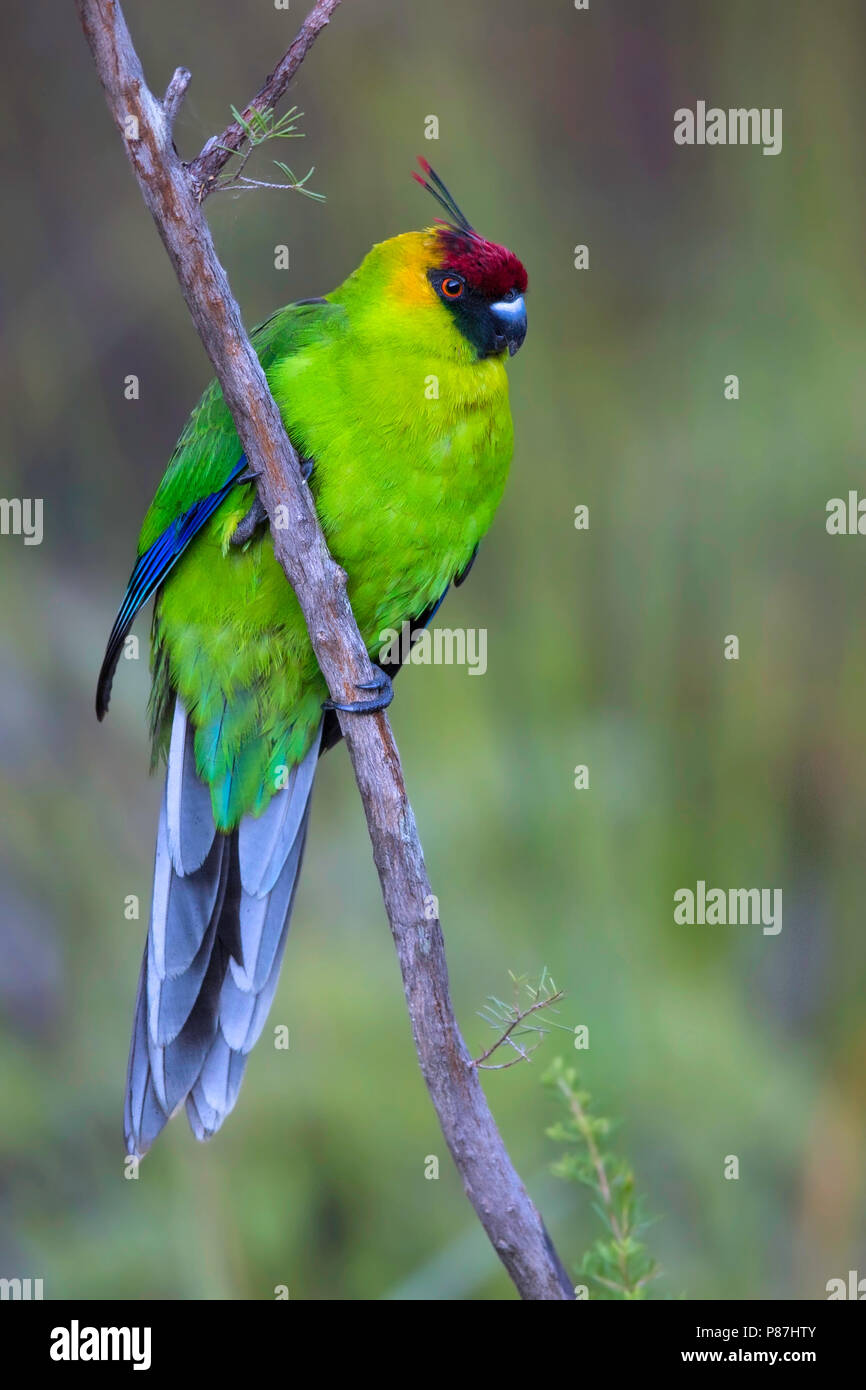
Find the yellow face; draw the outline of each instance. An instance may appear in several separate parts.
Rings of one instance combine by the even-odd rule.
[[[357,271],[329,298],[350,306],[356,325],[361,321],[381,337],[407,342],[435,340],[439,350],[466,361],[516,353],[526,333],[525,273],[517,258],[503,248],[475,236],[468,246],[455,241],[435,225],[422,231],[403,234],[373,247]]]
[[[387,287],[388,294],[397,304],[417,310],[438,305],[438,297],[428,275],[429,269],[441,259],[441,249],[434,227],[421,232],[406,233],[381,245],[390,248],[391,274]]]

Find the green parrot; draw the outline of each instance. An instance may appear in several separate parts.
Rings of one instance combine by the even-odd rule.
[[[306,837],[314,773],[319,755],[340,739],[339,724],[294,594],[275,558],[269,528],[220,387],[214,381],[205,391],[182,433],[141,529],[136,562],[107,647],[97,689],[97,716],[104,717],[120,652],[138,609],[154,595],[150,708],[154,764],[167,757],[166,787],[158,827],[151,917],[138,988],[124,1111],[126,1152],[141,1156],[182,1104],[197,1139],[211,1138],[236,1102],[247,1057],[263,1028],[276,986]],[[428,162],[419,159],[424,175],[414,175],[447,213],[433,225],[377,244],[343,284],[324,298],[288,304],[255,330],[251,338],[305,473],[331,553],[347,573],[351,605],[374,663],[387,630],[421,633],[453,584],[464,580],[502,497],[514,445],[505,363],[526,337],[526,271],[514,253],[476,233]],[[361,699],[338,707],[360,715],[388,704],[397,667],[383,661]]]

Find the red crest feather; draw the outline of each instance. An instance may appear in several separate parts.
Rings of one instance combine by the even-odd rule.
[[[515,254],[503,246],[485,239],[475,231],[444,184],[426,159],[419,156],[418,161],[426,177],[413,172],[413,177],[436,199],[449,215],[449,221],[437,217],[437,234],[443,246],[443,267],[461,276],[471,288],[486,296],[497,298],[513,288],[522,294],[527,289],[528,277],[523,264]]]

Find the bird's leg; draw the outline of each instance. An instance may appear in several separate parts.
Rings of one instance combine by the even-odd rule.
[[[231,537],[231,545],[236,546],[245,545],[252,537],[259,526],[268,521],[267,512],[257,493],[248,511],[236,527]]]
[[[268,522],[268,514],[257,493],[248,511],[238,524],[231,536],[231,544],[235,546],[243,546],[250,540],[259,526]],[[313,458],[299,458],[303,481],[308,482],[313,470]],[[259,474],[248,471],[239,476],[237,481],[241,483],[255,481]]]
[[[322,709],[360,714],[373,713],[388,707],[393,699],[393,687],[391,678],[380,668],[374,664],[375,677],[372,681],[357,683],[357,690],[380,692],[372,699],[341,703],[328,699],[322,704]]]

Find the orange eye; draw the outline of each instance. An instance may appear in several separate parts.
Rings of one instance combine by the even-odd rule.
[[[453,300],[460,298],[464,290],[464,281],[455,275],[444,279],[441,284],[441,292],[447,298]]]

